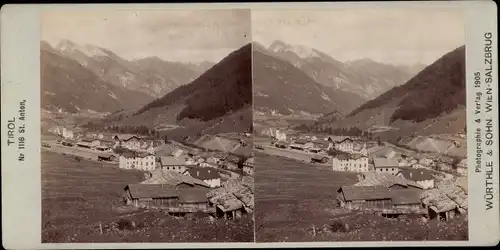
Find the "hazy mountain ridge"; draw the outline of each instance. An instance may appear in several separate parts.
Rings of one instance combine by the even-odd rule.
[[[401,136],[409,136],[413,134],[452,133],[462,132],[466,126],[465,101],[465,46],[462,46],[444,55],[404,84],[393,88],[376,98],[365,103],[341,120],[332,120],[327,117],[318,120],[310,129],[327,126],[332,129],[356,127],[366,131],[384,130],[386,134],[391,134]]]
[[[111,51],[94,45],[79,45],[68,40],[63,40],[53,49],[68,57],[74,59],[104,80],[116,85],[132,90],[143,92],[155,98],[160,97],[181,85],[189,83],[214,64],[209,62],[204,62],[200,64],[176,62],[164,61],[157,57],[151,57],[130,61],[123,58]]]
[[[335,111],[342,108],[334,96],[331,90],[320,84],[287,61],[274,56],[258,44],[254,44],[253,49],[253,85],[254,105],[255,109],[263,111],[273,112],[284,115],[288,115],[296,113],[305,112],[315,114],[321,114]]]
[[[305,46],[295,46],[289,45],[282,41],[274,41],[267,49],[268,53],[289,62],[300,69],[317,82],[323,85],[331,88],[338,94],[343,96],[348,95],[350,100],[342,106],[344,110],[350,111],[363,103],[376,97],[392,87],[402,84],[411,78],[417,72],[411,73],[411,69],[406,69],[386,64],[379,63],[372,60],[368,63],[363,60],[347,63],[336,60],[327,54],[314,48],[308,48]],[[259,44],[259,48],[265,48]]]
[[[75,113],[86,110],[90,110],[100,112],[112,112],[119,109],[136,107],[144,104],[151,99],[149,96],[143,93],[121,88],[113,85],[103,80],[92,72],[74,60],[65,57],[43,44],[41,47],[41,106],[46,109],[53,110],[61,110],[66,112]]]
[[[164,126],[174,126],[179,128],[164,132],[166,135],[177,137],[191,136],[198,133],[232,132],[242,132],[251,130],[252,108],[251,53],[251,46],[248,44],[230,54],[191,83],[181,86],[161,97],[145,105],[136,111],[116,113],[107,117],[104,121],[127,125],[143,125],[153,128]]]

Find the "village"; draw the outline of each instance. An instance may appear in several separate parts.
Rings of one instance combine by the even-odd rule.
[[[282,172],[280,177],[287,180],[290,174],[290,182],[307,182],[297,176],[315,175],[310,172],[321,171],[326,183],[328,175],[332,184],[322,183],[323,177],[316,180],[318,188],[313,192],[325,194],[321,196],[335,201],[328,209],[333,209],[341,214],[367,213],[377,215],[381,218],[416,218],[422,223],[433,220],[442,223],[447,223],[457,217],[467,218],[467,158],[448,153],[452,151],[458,152],[456,148],[461,146],[462,142],[450,142],[451,146],[441,152],[432,152],[436,147],[427,146],[428,151],[422,151],[361,137],[328,135],[304,133],[284,128],[267,128],[260,131],[254,140],[256,151],[260,153],[257,157],[258,167],[256,181],[257,207],[264,207],[261,202],[268,203],[267,199],[259,200],[261,196],[259,189],[268,190],[272,188],[270,183],[261,180],[261,176],[272,170],[278,170],[277,165],[288,165],[309,166],[309,172],[304,173],[296,168],[290,168],[289,173]],[[311,234],[316,235],[323,230],[330,231],[340,230],[339,228],[333,229],[331,225],[317,225],[311,228]],[[324,190],[319,187],[325,185],[332,189]],[[422,138],[418,138],[419,147],[422,147]],[[284,197],[291,196],[293,191],[289,191]],[[273,220],[263,215],[266,219],[259,219],[265,221]],[[276,183],[273,188],[283,188]],[[432,138],[426,142],[433,145]],[[280,166],[279,171],[288,171]],[[456,135],[457,139],[465,136]],[[276,166],[265,166],[274,163]]]
[[[253,176],[254,168],[253,164],[252,145],[249,135],[242,133],[231,133],[216,135],[205,135],[198,138],[193,138],[182,143],[174,141],[164,141],[159,139],[133,134],[115,134],[103,132],[92,132],[67,128],[55,127],[42,138],[42,149],[58,154],[69,156],[80,162],[94,162],[91,164],[99,164],[104,168],[116,168],[124,171],[143,172],[143,181],[136,183],[128,183],[122,186],[122,195],[116,198],[123,205],[133,210],[137,209],[159,211],[171,217],[183,219],[206,218],[211,222],[219,220],[232,220],[236,221],[242,218],[251,219],[254,208],[253,193]]]

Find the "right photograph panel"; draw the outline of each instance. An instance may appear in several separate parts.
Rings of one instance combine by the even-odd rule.
[[[465,16],[459,8],[370,8],[347,8],[343,9],[301,10],[252,10],[254,135],[255,155],[255,238],[257,242],[364,241],[468,240],[467,194],[465,56]]]

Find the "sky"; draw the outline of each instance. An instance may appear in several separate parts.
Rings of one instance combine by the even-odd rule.
[[[446,53],[460,46],[465,44],[465,18],[463,12],[459,9],[430,7],[422,8],[391,9],[378,7],[369,9],[353,8],[349,9],[309,10],[252,10],[252,38],[267,47],[276,39],[292,45],[302,45],[320,50],[343,62],[367,58],[383,63],[405,65],[411,65],[419,63],[430,64]]]
[[[41,40],[49,43],[54,47],[64,38],[80,45],[90,44],[109,49],[125,59],[132,60],[155,56],[167,61],[196,62],[208,61],[217,62],[233,51],[243,46],[251,41],[250,10],[222,10],[154,10],[132,11],[128,10],[84,11],[56,11],[43,13],[41,19]]]

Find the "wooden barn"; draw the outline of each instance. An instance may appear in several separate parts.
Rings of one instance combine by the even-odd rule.
[[[356,209],[388,209],[392,208],[392,197],[389,188],[382,186],[344,186],[339,189],[337,199],[339,202],[341,207],[346,208],[351,210]]]
[[[127,205],[132,205],[137,207],[150,208],[162,208],[177,207],[179,204],[179,194],[177,190],[172,186],[168,185],[156,184],[130,184],[125,187],[125,193],[123,196],[124,200]]]
[[[112,161],[116,159],[116,156],[112,154],[108,153],[102,153],[98,155],[98,161]]]

